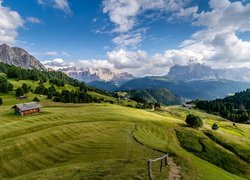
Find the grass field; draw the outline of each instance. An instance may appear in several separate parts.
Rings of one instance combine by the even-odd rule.
[[[190,110],[175,106],[169,107],[157,112],[148,111],[108,104],[89,104],[81,105],[54,103],[41,96],[41,102],[44,106],[42,113],[23,117],[14,115],[10,108],[17,100],[10,95],[6,95],[7,103],[0,107],[0,179],[97,179],[147,179],[147,160],[156,158],[166,153],[170,153],[176,163],[180,168],[180,172],[183,179],[250,179],[249,153],[250,145],[250,126],[237,124],[237,127],[233,127],[232,123],[217,117],[194,110]],[[184,121],[185,117],[190,111],[202,117],[206,123],[202,129],[196,130],[186,127]],[[155,179],[167,179],[171,167],[166,166],[161,174],[159,170],[159,163],[153,163],[153,172]],[[219,122],[220,126],[219,131],[211,131],[211,125],[215,122]]]

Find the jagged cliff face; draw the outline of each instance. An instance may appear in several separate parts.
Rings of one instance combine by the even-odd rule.
[[[168,74],[168,77],[175,80],[184,81],[203,80],[214,79],[216,78],[216,74],[212,68],[210,67],[199,64],[193,64],[186,66],[176,65],[172,67],[171,68]]]
[[[61,71],[71,77],[87,83],[95,81],[112,81],[117,82],[126,81],[130,80],[134,78],[131,74],[127,73],[122,73],[112,72],[112,71],[108,69],[94,68],[82,68],[71,67],[62,69],[58,70]]]
[[[46,70],[46,69],[39,60],[38,60],[23,49],[18,47],[11,47],[5,44],[1,44],[3,45],[0,45],[0,62],[2,62],[6,64],[13,65],[26,69],[31,69]]]

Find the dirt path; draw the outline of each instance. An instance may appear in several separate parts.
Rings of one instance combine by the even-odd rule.
[[[168,159],[168,165],[170,169],[169,173],[168,180],[181,180],[181,175],[180,170],[181,172],[181,167],[179,166],[175,163],[173,158],[169,156]],[[139,141],[134,135],[134,133],[137,129],[138,131],[138,125],[135,125],[135,127],[131,132],[131,134],[134,140],[138,143],[144,146],[144,144]],[[159,152],[166,153],[161,151],[160,151],[156,149],[152,149],[157,151]],[[146,146],[147,147],[151,149],[153,148]]]
[[[174,161],[172,157],[169,157],[168,159],[168,163],[170,167],[170,170],[168,178],[170,180],[180,180],[181,178],[180,171],[181,167],[178,166]]]

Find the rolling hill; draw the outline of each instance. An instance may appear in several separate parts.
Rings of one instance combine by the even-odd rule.
[[[83,105],[56,103],[40,98],[43,106],[42,113],[22,117],[16,116],[11,108],[13,103],[20,103],[28,100],[18,100],[9,95],[6,99],[7,103],[0,107],[0,179],[118,179],[126,177],[126,179],[147,179],[147,160],[155,158],[170,152],[169,165],[164,168],[160,174],[158,162],[153,164],[153,176],[157,179],[164,179],[174,172],[183,179],[241,179],[250,177],[249,155],[250,145],[249,141],[250,129],[248,125],[237,124],[237,128],[232,126],[232,123],[212,115],[175,106],[164,108],[160,111],[148,111],[108,104],[87,104]],[[193,129],[185,126],[185,117],[189,112],[199,115],[204,120],[205,126],[201,129]],[[216,131],[211,131],[211,125],[215,122],[220,123],[220,128]]]
[[[184,99],[180,97],[165,89],[147,89],[143,90],[137,90],[129,91],[128,93],[130,94],[131,98],[132,99],[136,100],[138,102],[157,103],[159,103],[165,105],[175,105],[180,104],[184,102]]]

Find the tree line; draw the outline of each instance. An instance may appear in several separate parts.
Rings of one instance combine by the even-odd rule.
[[[204,110],[209,113],[211,113],[222,116],[222,117],[230,120],[236,122],[245,122],[249,120],[250,118],[250,88],[245,91],[239,92],[232,96],[227,96],[226,98],[222,99],[218,99],[211,101],[198,100],[193,102],[195,103],[197,108]]]

